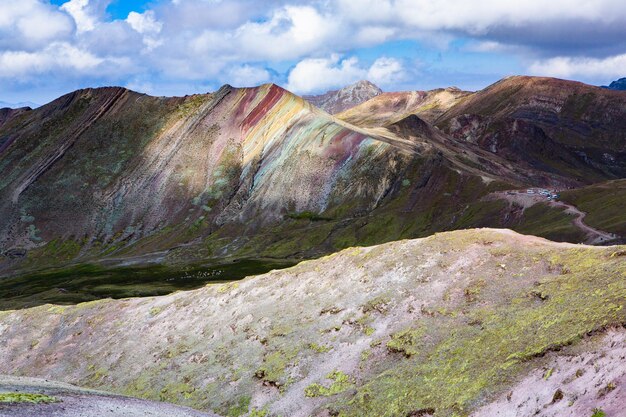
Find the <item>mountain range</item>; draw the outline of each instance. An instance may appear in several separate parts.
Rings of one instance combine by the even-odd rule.
[[[496,191],[534,187],[567,190],[626,177],[626,102],[622,93],[572,82],[544,78],[510,77],[473,94],[452,88],[425,92],[383,93],[334,117],[276,85],[238,89],[226,85],[215,93],[174,98],[151,97],[120,88],[78,90],[37,109],[3,110],[0,117],[0,210],[0,248],[6,256],[0,270],[32,269],[79,260],[145,256],[166,251],[165,262],[176,262],[179,252],[184,259],[267,257],[294,258],[316,256],[349,246],[429,235],[437,231],[480,226],[509,227],[559,240],[585,241],[585,234],[566,221],[569,215],[554,207],[545,207],[538,213],[546,218],[541,224],[504,200],[486,198]],[[621,225],[606,225],[610,233]]]
[[[26,108],[24,107],[32,108],[36,108],[40,106],[40,105],[29,101],[27,102],[10,103],[8,102],[0,101],[0,109],[9,108]]]

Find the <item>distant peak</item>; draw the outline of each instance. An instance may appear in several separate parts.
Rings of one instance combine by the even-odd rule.
[[[383,93],[379,87],[367,80],[361,80],[338,90],[333,90],[321,95],[311,96],[304,96],[304,98],[316,106],[332,114],[336,114],[369,100]]]
[[[609,87],[604,87],[613,90],[626,90],[626,77],[624,77],[610,83]]]
[[[366,89],[378,92],[378,93],[382,93],[383,91],[378,86],[371,82],[367,80],[361,80],[354,83],[341,89],[340,91],[358,89]]]

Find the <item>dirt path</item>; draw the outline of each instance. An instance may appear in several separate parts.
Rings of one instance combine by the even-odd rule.
[[[218,417],[214,414],[201,412],[188,408],[160,402],[149,401],[80,388],[69,384],[40,379],[6,376],[0,375],[0,393],[10,393],[14,392],[49,395],[55,398],[59,402],[36,404],[26,403],[16,404],[0,403],[0,417],[134,417]]]
[[[522,207],[524,210],[538,203],[544,203],[551,207],[560,208],[570,215],[574,216],[573,224],[585,233],[587,237],[584,243],[594,245],[613,240],[619,237],[617,235],[594,228],[584,222],[587,213],[580,210],[575,206],[561,201],[550,200],[545,196],[537,193],[529,194],[525,191],[514,190],[516,191],[508,191],[498,192],[490,194],[496,198],[503,199]]]

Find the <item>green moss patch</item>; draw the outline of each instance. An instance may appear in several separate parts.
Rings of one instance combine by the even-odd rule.
[[[321,385],[316,383],[305,388],[305,396],[310,397],[326,397],[338,394],[346,391],[354,387],[354,378],[340,371],[333,371],[325,377],[333,382],[328,386]]]
[[[59,400],[55,397],[42,394],[38,394],[17,392],[13,392],[11,393],[0,393],[0,403],[19,404],[43,404],[59,402]]]
[[[390,351],[403,353],[406,357],[410,357],[419,353],[419,349],[422,344],[426,331],[422,328],[417,329],[409,329],[396,333],[391,336],[391,340],[388,341],[386,345]]]

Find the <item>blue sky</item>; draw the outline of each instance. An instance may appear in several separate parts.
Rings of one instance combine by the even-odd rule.
[[[44,103],[74,89],[108,85],[119,85],[154,95],[180,95],[211,91],[226,83],[243,87],[272,81],[300,94],[324,92],[363,79],[368,79],[386,90],[421,90],[455,85],[473,91],[512,74],[542,75],[578,80],[592,84],[604,84],[626,75],[626,3],[622,0],[526,0],[522,2],[493,0],[320,0],[0,0],[0,101],[10,102],[29,101]]]

